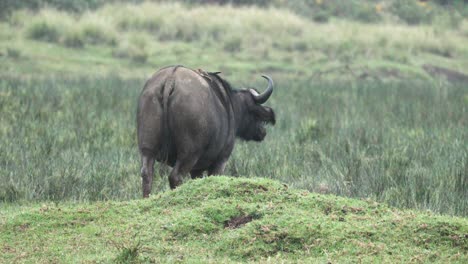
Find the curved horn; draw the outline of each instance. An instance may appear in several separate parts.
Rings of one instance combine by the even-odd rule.
[[[261,94],[253,93],[252,94],[256,103],[261,104],[265,103],[269,98],[271,95],[273,91],[274,83],[272,79],[268,76],[266,75],[262,75],[262,77],[268,80],[268,86],[265,91]]]

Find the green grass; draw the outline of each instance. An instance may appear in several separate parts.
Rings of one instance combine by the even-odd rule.
[[[447,217],[411,211],[402,211],[368,200],[354,200],[290,189],[284,184],[272,180],[225,177],[220,176],[187,182],[176,190],[154,195],[149,199],[124,202],[101,202],[92,204],[48,203],[26,207],[2,208],[0,215],[0,241],[3,262],[65,263],[72,262],[100,262],[137,263],[170,262],[213,263],[241,262],[324,263],[372,262],[389,263],[401,262],[464,263],[468,260],[468,220],[461,218]],[[251,221],[239,226],[226,223],[237,217],[249,217]]]
[[[357,81],[348,83],[340,82],[318,82],[313,79],[284,77],[273,75],[278,87],[268,104],[276,110],[278,124],[270,129],[266,141],[260,144],[239,142],[225,170],[226,175],[266,177],[280,180],[296,188],[354,197],[367,197],[403,208],[414,208],[464,216],[468,215],[467,171],[468,167],[467,117],[468,89],[467,85],[416,81],[396,82]],[[3,150],[0,154],[0,201],[17,202],[40,200],[63,201],[125,200],[140,197],[139,159],[136,145],[135,126],[136,100],[146,78],[125,80],[115,75],[102,78],[83,78],[5,79],[0,82],[0,145]],[[264,87],[264,83],[258,75],[245,75],[228,78],[234,86]],[[168,181],[156,175],[155,192],[167,189]],[[166,175],[167,171],[158,169],[159,173]]]

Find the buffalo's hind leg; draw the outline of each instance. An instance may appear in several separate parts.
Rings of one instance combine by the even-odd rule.
[[[192,170],[190,173],[192,179],[202,178],[203,176],[203,174],[204,170],[202,169],[200,170]]]
[[[193,154],[191,155],[185,155],[179,159],[177,161],[173,169],[170,174],[169,178],[170,184],[171,189],[174,189],[179,186],[182,182],[183,176],[192,171],[192,169],[195,165],[197,163],[199,155]]]
[[[153,178],[155,158],[152,156],[142,154],[141,158],[142,162],[141,172],[142,182],[142,186],[143,196],[144,198],[148,198],[151,191]]]
[[[223,174],[227,163],[227,159],[223,159],[215,163],[209,168],[208,173],[209,176],[214,175],[221,175]]]

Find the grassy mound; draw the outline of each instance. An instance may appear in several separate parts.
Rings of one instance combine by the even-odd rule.
[[[371,201],[362,201],[293,190],[278,182],[265,179],[250,179],[223,177],[211,177],[200,180],[190,181],[175,190],[153,196],[149,199],[126,202],[105,202],[86,205],[69,205],[51,204],[18,209],[18,207],[2,209],[0,217],[0,242],[3,261],[44,263],[57,262],[173,262],[177,261],[202,262],[272,261],[299,262],[342,262],[355,261],[402,262],[419,261],[465,263],[468,259],[468,219],[437,216],[431,214],[397,210]]]

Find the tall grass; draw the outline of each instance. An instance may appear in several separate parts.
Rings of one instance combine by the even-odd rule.
[[[98,80],[89,80],[83,79],[67,81],[59,80],[33,81],[28,82],[1,81],[1,142],[2,147],[1,162],[1,176],[0,199],[4,201],[47,199],[56,200],[64,199],[79,200],[88,200],[117,198],[124,199],[137,196],[136,189],[139,184],[134,172],[137,168],[133,131],[134,121],[135,96],[141,83],[135,82],[124,82],[116,78]]]
[[[226,175],[258,176],[278,179],[296,188],[355,197],[368,197],[400,207],[427,209],[442,213],[468,216],[468,117],[467,108],[468,88],[463,85],[448,85],[443,83],[401,82],[383,83],[362,81],[350,83],[316,83],[312,78],[282,79],[277,77],[277,90],[269,103],[277,113],[278,124],[270,129],[266,141],[260,144],[239,142],[227,166]],[[136,99],[145,80],[123,80],[112,76],[107,78],[53,79],[31,80],[4,79],[0,83],[0,147],[0,202],[14,202],[28,200],[77,200],[128,199],[140,197],[139,161],[135,135],[135,117]],[[167,179],[159,179],[159,174],[167,175],[165,170],[156,169],[154,192],[167,189]],[[247,80],[237,77],[232,84],[246,84]],[[261,86],[260,80],[250,86]]]

